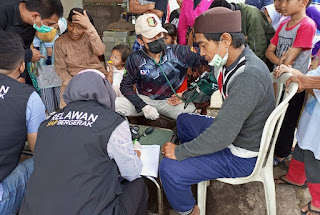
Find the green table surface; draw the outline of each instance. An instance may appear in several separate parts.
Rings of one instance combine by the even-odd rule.
[[[160,145],[161,148],[166,142],[170,142],[173,135],[173,131],[168,129],[161,128],[155,127],[154,131],[150,134],[145,136],[141,136],[139,141],[140,144],[145,145]],[[144,132],[148,127],[149,126],[138,125],[139,127],[139,134],[142,135]]]

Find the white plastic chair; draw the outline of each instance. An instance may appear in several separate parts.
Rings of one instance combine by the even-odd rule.
[[[234,178],[221,178],[216,180],[230,184],[242,184],[254,181],[259,181],[263,183],[264,187],[266,203],[267,213],[269,215],[276,215],[276,210],[275,187],[273,175],[273,159],[275,143],[277,139],[279,132],[281,126],[288,106],[288,103],[298,90],[298,83],[291,83],[287,90],[283,95],[281,103],[279,104],[283,92],[283,88],[286,82],[291,75],[292,74],[286,73],[282,74],[277,80],[271,72],[271,77],[274,83],[277,82],[276,108],[272,112],[268,118],[265,124],[262,135],[258,158],[254,169],[251,175],[246,177]],[[210,181],[203,181],[198,184],[198,205],[200,209],[200,215],[205,215],[206,205],[206,199],[207,187],[210,183]]]

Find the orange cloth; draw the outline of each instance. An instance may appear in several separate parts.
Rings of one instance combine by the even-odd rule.
[[[185,91],[186,91],[188,86],[187,85],[187,76],[186,76],[183,82],[180,87],[176,92],[177,93],[181,93]]]

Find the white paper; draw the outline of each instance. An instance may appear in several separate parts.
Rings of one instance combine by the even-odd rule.
[[[141,175],[146,176],[158,177],[159,160],[160,152],[160,146],[158,145],[141,145],[142,147],[142,151],[141,156],[140,158],[143,164]]]

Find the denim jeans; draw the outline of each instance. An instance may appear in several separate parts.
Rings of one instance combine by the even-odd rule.
[[[19,164],[18,165],[13,171],[12,171],[10,175],[5,178],[1,183],[3,188],[2,200],[0,202],[0,214],[3,215],[7,215],[16,214],[18,211],[20,207],[22,200],[24,196],[26,184],[34,168],[33,163],[33,159],[31,158]],[[1,200],[1,195],[0,198]]]

